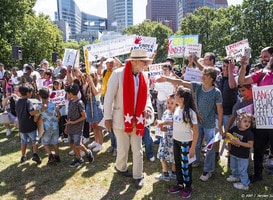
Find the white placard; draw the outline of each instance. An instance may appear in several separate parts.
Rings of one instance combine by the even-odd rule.
[[[134,49],[144,49],[148,51],[148,57],[152,57],[153,54],[157,47],[156,42],[156,37],[150,37],[140,36],[136,36],[134,41],[133,48]]]
[[[257,129],[273,129],[273,85],[269,85],[267,86],[253,87],[252,90],[253,97],[254,111],[255,120]]]
[[[202,48],[202,44],[187,44],[185,48],[185,51],[184,56],[187,57],[191,55],[194,55],[198,57],[199,59],[201,56]]]
[[[66,94],[65,90],[53,90],[52,92],[51,90],[49,101],[54,103],[58,105],[64,105],[65,103],[65,94]]]
[[[70,49],[66,48],[65,50],[63,62],[63,65],[67,67],[67,66],[71,66],[74,67],[77,61],[77,57],[80,56],[77,54],[79,54],[78,50],[72,49]]]
[[[184,74],[184,80],[189,81],[195,81],[202,82],[201,76],[202,78],[202,73],[199,69],[189,68],[187,66]]]
[[[240,60],[244,53],[245,49],[245,48],[249,48],[249,46],[248,39],[244,39],[244,40],[231,44],[225,47],[226,51],[226,53],[228,56],[232,56],[232,57],[237,60],[235,61],[240,61]]]

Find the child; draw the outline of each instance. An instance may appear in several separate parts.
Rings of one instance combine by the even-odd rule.
[[[55,162],[60,162],[59,151],[58,143],[59,131],[58,122],[60,118],[60,112],[55,103],[49,102],[49,92],[47,88],[43,88],[39,90],[39,98],[41,99],[42,103],[36,108],[40,110],[43,106],[47,108],[46,109],[38,114],[39,115],[35,115],[34,119],[37,123],[39,117],[42,117],[44,128],[44,134],[42,135],[41,142],[43,145],[48,155],[48,164]],[[51,151],[49,145],[52,144],[54,149],[55,155],[53,155]]]
[[[81,150],[86,153],[86,156],[91,164],[94,160],[94,158],[92,154],[91,150],[87,150],[87,149],[81,142],[82,135],[83,131],[83,125],[86,118],[86,115],[83,102],[79,99],[77,95],[79,91],[79,87],[76,83],[72,85],[66,87],[67,97],[69,99],[68,112],[66,125],[65,129],[65,133],[68,134],[68,139],[72,149],[75,153],[76,158],[73,161],[70,165],[70,167],[76,167],[84,162],[80,154],[80,150]]]
[[[191,196],[192,188],[192,165],[189,161],[189,158],[193,158],[195,154],[195,150],[198,136],[198,121],[201,121],[201,118],[197,112],[197,111],[190,89],[179,86],[176,93],[175,100],[178,105],[174,113],[173,120],[173,128],[174,150],[174,157],[175,161],[177,185],[176,185],[168,190],[169,193],[176,193],[181,192],[183,198],[188,198]]]
[[[227,178],[228,183],[229,182],[234,182],[233,185],[236,189],[244,190],[248,190],[249,188],[248,186],[250,183],[248,172],[249,157],[250,149],[253,145],[254,135],[252,131],[251,132],[252,123],[253,119],[251,114],[249,113],[243,112],[237,116],[237,126],[235,126],[229,130],[229,134],[230,133],[237,138],[235,139],[230,139],[231,146],[230,149],[230,166],[232,173],[232,175]]]
[[[39,164],[41,163],[41,160],[37,153],[38,147],[38,143],[39,137],[38,139],[37,124],[33,121],[34,117],[33,116],[37,114],[46,108],[43,107],[42,110],[34,110],[33,104],[32,103],[29,99],[32,95],[33,88],[30,86],[26,85],[24,86],[20,86],[19,88],[19,92],[21,96],[21,97],[17,102],[15,107],[19,125],[19,133],[21,140],[21,153],[22,151],[21,163],[23,163],[27,160],[26,153],[27,143],[31,140],[33,148],[33,153],[32,160]]]
[[[163,137],[160,138],[160,142],[157,156],[161,161],[162,168],[163,172],[158,176],[156,176],[156,179],[160,179],[166,181],[170,181],[171,178],[176,180],[174,159],[173,150],[173,125],[172,127],[173,119],[173,114],[175,110],[176,107],[175,96],[174,94],[167,96],[166,105],[167,109],[164,113],[163,112],[162,121],[156,121],[155,125],[156,125],[161,129]],[[172,163],[172,174],[170,175],[168,171],[168,163]]]

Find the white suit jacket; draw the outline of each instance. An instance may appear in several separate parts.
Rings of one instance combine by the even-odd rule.
[[[113,128],[116,129],[124,130],[124,119],[123,98],[123,92],[127,91],[123,91],[124,71],[124,66],[113,71],[111,76],[107,84],[107,89],[104,101],[104,118],[105,120],[112,119]],[[143,72],[147,86],[147,101],[145,110],[149,110],[153,113],[151,114],[154,115],[154,113],[152,105],[150,98],[149,92],[148,79]]]

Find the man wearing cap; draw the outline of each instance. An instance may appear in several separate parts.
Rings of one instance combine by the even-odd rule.
[[[245,76],[247,61],[244,56],[241,60],[242,65],[241,69],[239,73],[238,83],[243,85],[250,84],[257,84],[257,86],[260,86],[273,85],[273,47],[265,47],[261,52],[261,62],[263,65],[267,64],[265,68],[258,71],[247,76]],[[257,181],[261,181],[262,179],[263,162],[263,158],[266,147],[268,143],[268,141],[272,149],[273,145],[273,129],[255,129],[254,132],[254,173],[250,178],[251,182],[253,183]],[[270,158],[273,158],[273,152],[271,152]]]
[[[126,62],[125,67],[119,68],[112,72],[112,74],[108,82],[107,89],[104,101],[104,109],[105,125],[108,130],[114,129],[117,141],[117,154],[115,166],[116,170],[121,174],[128,177],[132,175],[135,182],[135,187],[138,189],[143,186],[143,163],[142,140],[144,133],[145,118],[151,118],[153,111],[152,105],[149,97],[148,82],[148,78],[144,76],[143,71],[149,60],[147,51],[142,49],[136,49],[131,52],[130,58]],[[132,173],[129,172],[127,163],[130,145],[133,153],[133,168]]]

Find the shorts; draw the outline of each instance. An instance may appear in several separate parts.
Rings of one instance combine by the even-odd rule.
[[[58,144],[59,132],[58,128],[57,130],[47,131],[46,130],[42,136],[41,141],[41,142],[43,145],[47,145],[51,144],[54,145]]]
[[[74,144],[76,146],[80,146],[82,138],[82,133],[78,134],[74,134],[68,135],[68,140],[70,144]]]
[[[26,144],[31,141],[32,143],[40,141],[39,140],[38,134],[37,130],[34,130],[34,131],[26,133],[19,132],[19,133],[21,140],[21,144]]]
[[[93,123],[95,122],[99,122],[101,121],[103,117],[103,113],[99,102],[94,100],[92,102],[92,110],[91,108],[91,104],[89,100],[88,100],[86,104],[86,121],[89,122]],[[93,111],[93,116],[91,112],[91,111]]]

